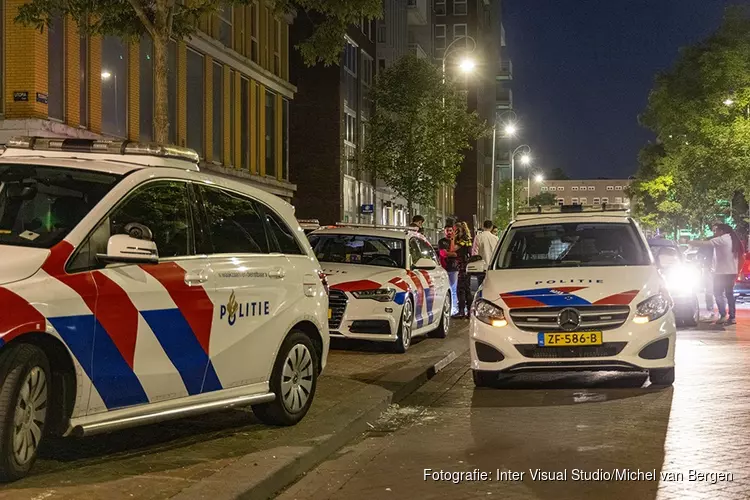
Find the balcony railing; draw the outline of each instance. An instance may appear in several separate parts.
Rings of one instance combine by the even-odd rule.
[[[508,80],[512,80],[513,76],[513,72],[512,61],[508,60],[501,60],[499,63],[498,73],[496,77],[497,80],[502,80],[506,81]]]
[[[423,59],[427,59],[428,55],[426,51],[422,48],[421,44],[420,44],[416,42],[411,42],[413,43],[409,43],[409,51],[415,55],[419,58]]]

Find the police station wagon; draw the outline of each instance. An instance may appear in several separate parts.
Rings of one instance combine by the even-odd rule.
[[[107,141],[19,138],[10,141],[0,160],[0,474],[5,480],[20,478],[30,470],[44,434],[87,435],[240,405],[252,405],[257,417],[270,424],[293,425],[307,413],[315,394],[318,375],[325,366],[328,351],[327,284],[289,204],[263,191],[199,172],[196,153],[180,148]]]
[[[522,372],[581,370],[647,371],[653,384],[671,384],[674,380],[674,363],[676,331],[672,300],[643,235],[626,211],[606,209],[584,211],[580,206],[551,208],[548,212],[520,214],[503,235],[473,305],[470,324],[470,350],[474,381],[477,386],[491,385],[504,376]],[[469,264],[469,271],[475,273],[485,272],[482,262]]]

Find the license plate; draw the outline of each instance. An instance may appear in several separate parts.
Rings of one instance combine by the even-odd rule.
[[[538,333],[538,346],[557,347],[575,346],[598,345],[602,345],[602,332],[568,332],[564,333]]]
[[[332,309],[329,308],[328,311],[328,319],[331,319],[332,317]]]

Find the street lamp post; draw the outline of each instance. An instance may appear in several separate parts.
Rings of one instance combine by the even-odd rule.
[[[515,215],[515,158],[518,153],[522,151],[524,152],[522,158],[522,164],[528,164],[530,161],[530,147],[524,144],[519,146],[511,152],[511,159],[510,157],[511,165],[511,219],[514,219]]]
[[[493,125],[492,156],[491,169],[490,219],[494,221],[495,213],[495,188],[496,152],[497,126],[499,121],[500,123],[505,115],[511,115],[514,117],[505,125],[504,132],[508,138],[515,136],[517,129],[515,124],[517,120],[517,116],[515,112],[511,110],[507,110],[499,115],[495,115],[495,119]]]
[[[531,175],[531,171],[529,168],[527,183],[527,206],[531,207],[530,206],[530,185]],[[544,178],[542,174],[537,174],[535,177],[535,182],[540,183],[542,182]]]

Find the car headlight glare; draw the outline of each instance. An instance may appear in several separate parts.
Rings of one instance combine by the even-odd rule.
[[[507,326],[508,323],[503,311],[500,307],[486,300],[478,298],[473,304],[471,314],[478,320],[494,327],[502,327]]]
[[[635,323],[643,324],[657,319],[665,315],[669,310],[672,305],[672,300],[668,293],[662,291],[657,294],[652,296],[637,305],[636,314],[634,318]]]
[[[700,273],[694,267],[681,265],[669,270],[665,274],[665,280],[671,294],[682,296],[692,294],[696,288],[700,283]]]
[[[395,298],[396,290],[389,288],[381,288],[377,289],[363,290],[357,291],[353,291],[352,294],[355,298],[360,299],[368,299],[375,300],[381,302],[391,302]]]

